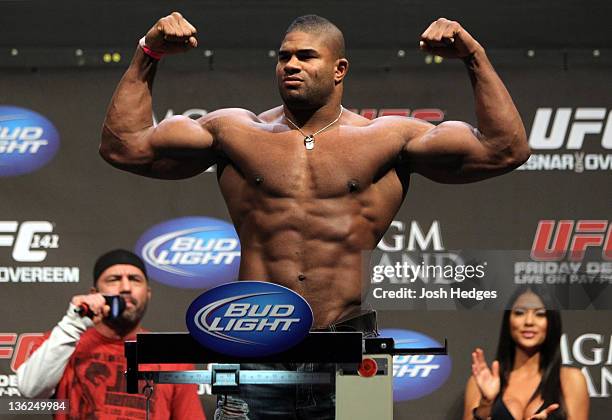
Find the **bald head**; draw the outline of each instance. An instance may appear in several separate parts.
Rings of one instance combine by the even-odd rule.
[[[291,23],[286,32],[286,34],[296,31],[317,35],[324,39],[327,47],[339,58],[345,58],[345,47],[344,36],[338,27],[325,18],[315,15],[305,15],[297,18]]]

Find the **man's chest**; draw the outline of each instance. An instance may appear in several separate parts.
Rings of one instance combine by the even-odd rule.
[[[248,133],[238,133],[223,140],[223,153],[228,159],[231,174],[225,177],[225,181],[232,183],[237,182],[236,178],[269,195],[285,197],[306,197],[331,198],[349,194],[362,192],[392,169],[397,162],[397,157],[401,148],[398,142],[387,138],[373,137],[351,130],[338,129],[316,135],[311,149],[306,147],[303,136],[295,131],[276,133],[252,131]],[[223,174],[220,182],[224,183]]]

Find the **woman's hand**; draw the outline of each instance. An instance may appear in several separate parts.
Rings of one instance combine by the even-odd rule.
[[[529,417],[527,420],[543,420],[547,419],[549,414],[553,412],[559,408],[559,404],[555,403],[553,403],[540,412]]]
[[[489,369],[485,359],[483,349],[477,348],[472,354],[472,374],[482,396],[486,401],[491,402],[498,396],[500,389],[499,362],[498,361],[494,361]]]

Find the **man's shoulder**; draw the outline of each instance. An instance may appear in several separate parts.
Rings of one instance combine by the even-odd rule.
[[[258,120],[265,123],[272,123],[278,121],[284,115],[283,110],[283,106],[281,105],[276,107],[275,107],[265,111],[257,115]]]
[[[256,122],[260,121],[257,115],[251,111],[241,108],[223,108],[211,112],[199,118],[198,122],[203,125],[222,121],[234,123],[247,122]]]
[[[366,127],[389,129],[407,127],[405,128],[424,127],[430,127],[431,124],[423,120],[410,117],[389,115],[370,119],[363,116],[355,112],[349,110],[345,108],[343,112],[343,115],[341,120],[343,125],[350,126],[368,128]]]
[[[375,118],[369,121],[371,126],[382,127],[390,127],[407,128],[411,129],[425,127],[431,127],[431,124],[425,121],[416,118],[401,116],[396,116],[391,115],[387,116],[383,116]]]
[[[396,135],[404,141],[410,141],[420,136],[435,127],[435,126],[428,122],[410,117],[398,116],[382,116],[369,121],[367,128],[373,131],[374,135],[382,134],[387,135]]]
[[[352,112],[347,112],[341,121],[342,126],[346,128],[350,128],[351,135],[365,135],[379,139],[395,139],[404,142],[414,138],[434,127],[429,123],[417,119],[399,116],[384,116],[372,119],[369,119]]]

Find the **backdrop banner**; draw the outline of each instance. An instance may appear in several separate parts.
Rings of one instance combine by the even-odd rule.
[[[214,169],[188,180],[168,181],[144,178],[117,170],[99,158],[98,147],[104,113],[123,69],[119,68],[74,68],[1,70],[0,87],[0,298],[4,316],[0,322],[0,398],[18,397],[14,369],[29,353],[31,339],[52,328],[62,317],[73,295],[86,293],[92,285],[92,267],[96,258],[106,250],[121,247],[133,250],[144,257],[152,277],[152,300],[143,324],[152,331],[186,331],[185,314],[190,302],[205,290],[236,278],[241,249],[217,184]],[[563,285],[573,283],[583,294],[562,312],[564,333],[561,344],[564,363],[580,367],[588,380],[593,419],[609,418],[612,386],[611,313],[612,237],[610,179],[612,167],[612,88],[610,66],[577,66],[567,70],[543,63],[507,60],[500,56],[498,69],[524,119],[533,155],[517,172],[473,184],[443,185],[414,174],[405,202],[375,252],[375,264],[392,266],[408,254],[446,255],[452,268],[457,266],[497,260],[490,254],[512,256],[499,271],[488,269],[486,283],[470,278],[467,289],[507,291],[520,284],[537,283]],[[395,418],[457,419],[461,417],[464,387],[470,374],[470,352],[478,345],[493,360],[504,304],[479,310],[483,303],[475,299],[453,306],[436,305],[433,301],[389,301],[380,307],[380,327],[400,340],[414,340],[425,344],[449,342],[449,356],[406,356],[395,360]],[[476,125],[470,82],[462,63],[403,65],[394,61],[388,65],[361,55],[356,58],[346,82],[344,106],[369,118],[386,115],[414,116],[434,123],[458,119]],[[181,114],[195,118],[222,107],[242,107],[258,113],[279,105],[273,59],[252,66],[215,61],[215,67],[192,68],[161,62],[154,88],[154,113],[157,120]],[[214,241],[224,244],[222,257],[212,258],[200,249],[175,249],[162,235]],[[461,265],[451,258],[456,250],[471,250]],[[210,419],[215,399],[200,391]],[[388,288],[401,289],[388,275],[379,283]],[[178,251],[193,251],[192,260],[182,258]],[[441,287],[451,289],[450,279],[439,278]],[[364,280],[377,288],[373,271]],[[408,284],[424,286],[423,277]]]

